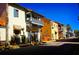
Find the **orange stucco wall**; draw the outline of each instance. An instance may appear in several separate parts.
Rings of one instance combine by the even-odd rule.
[[[7,21],[7,17],[6,8],[6,4],[4,3],[0,3],[0,26],[5,26]]]
[[[45,18],[41,18],[41,22],[42,21],[44,25],[41,29],[41,41],[46,42],[46,41],[50,41],[51,39],[51,24],[50,20],[49,20]]]

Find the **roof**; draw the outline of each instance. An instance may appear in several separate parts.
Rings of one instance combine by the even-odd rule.
[[[44,17],[44,16],[30,9],[27,9],[28,11],[35,15],[39,16]]]
[[[23,10],[26,12],[30,12],[38,16],[43,17],[45,16],[43,16],[40,14],[39,14],[32,10],[21,6],[19,4],[13,3],[7,3],[10,5]]]
[[[8,3],[8,5],[10,5],[14,7],[18,8],[25,11],[28,11],[28,9],[23,7],[18,4],[14,3]]]
[[[34,11],[31,11],[32,13],[38,16],[43,17],[45,17],[43,15],[39,14]]]
[[[56,23],[63,26],[63,24],[59,23],[60,22],[53,21]]]

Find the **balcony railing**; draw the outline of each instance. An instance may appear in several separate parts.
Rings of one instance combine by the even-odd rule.
[[[61,33],[63,30],[63,28],[59,27],[58,29]]]
[[[39,20],[32,18],[32,20],[30,20],[32,24],[38,25],[39,26],[43,26],[43,23]]]

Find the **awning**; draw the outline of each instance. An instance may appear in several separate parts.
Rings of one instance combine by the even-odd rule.
[[[20,30],[22,29],[22,27],[18,25],[13,25],[13,29]]]

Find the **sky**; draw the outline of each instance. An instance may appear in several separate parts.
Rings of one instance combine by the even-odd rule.
[[[36,12],[40,14],[53,21],[56,21],[60,23],[65,25],[69,24],[71,26],[72,30],[76,30],[75,29],[79,30],[79,22],[78,18],[79,12],[79,8],[78,4],[74,3],[20,3],[18,4],[26,8],[31,9]]]

